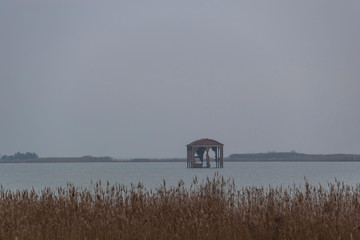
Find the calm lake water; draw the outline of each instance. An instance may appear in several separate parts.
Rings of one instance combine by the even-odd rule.
[[[69,182],[76,185],[88,188],[94,185],[94,182],[98,181],[123,184],[128,186],[132,183],[142,182],[147,189],[154,188],[162,184],[164,179],[168,185],[176,185],[181,178],[188,187],[196,175],[200,181],[208,177],[212,177],[217,172],[227,178],[233,177],[238,187],[247,186],[287,186],[295,184],[300,185],[304,185],[304,176],[312,184],[320,184],[324,186],[329,182],[334,182],[335,178],[348,184],[354,186],[360,182],[360,163],[354,162],[346,162],[342,163],[336,162],[323,163],[315,162],[274,162],[270,163],[258,162],[224,162],[224,168],[220,169],[211,168],[195,169],[188,169],[185,162],[167,163],[144,163],[120,162],[116,163],[34,163],[0,164],[0,184],[6,189],[14,190],[19,189],[29,189],[33,187],[36,191],[48,186],[54,188],[64,186]]]

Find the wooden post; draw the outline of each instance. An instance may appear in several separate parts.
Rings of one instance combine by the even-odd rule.
[[[221,146],[220,149],[220,167],[223,168],[223,146]]]

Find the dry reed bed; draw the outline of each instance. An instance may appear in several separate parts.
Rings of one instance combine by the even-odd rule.
[[[233,181],[217,175],[200,183],[195,177],[190,188],[186,188],[181,180],[177,187],[168,187],[165,182],[156,190],[148,191],[140,184],[129,187],[107,184],[103,187],[99,181],[93,189],[82,189],[70,184],[55,191],[47,188],[38,193],[33,190],[26,190],[14,192],[0,188],[0,239],[360,239],[360,187],[347,186],[337,181],[330,183],[325,189],[321,186],[311,186],[306,182],[302,188],[295,186],[285,188],[281,187],[256,188],[252,187],[237,189]]]

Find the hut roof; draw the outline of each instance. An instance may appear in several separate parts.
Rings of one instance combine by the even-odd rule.
[[[201,139],[194,141],[187,145],[188,146],[223,146],[223,144],[215,140],[206,138],[202,138],[204,139]]]

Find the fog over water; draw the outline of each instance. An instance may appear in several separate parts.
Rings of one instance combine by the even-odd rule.
[[[225,144],[225,156],[235,153],[278,151],[293,151],[311,153],[360,153],[360,27],[360,1],[311,0],[297,1],[156,1],[30,1],[6,0],[0,3],[0,154],[33,151],[40,156],[79,156],[88,155],[124,158],[148,157],[153,158],[186,157],[185,145],[199,138],[213,138]]]

